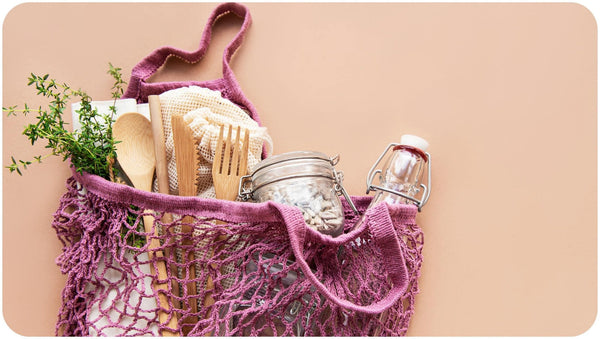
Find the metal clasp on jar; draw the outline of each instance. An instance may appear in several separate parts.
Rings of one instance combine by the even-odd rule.
[[[338,195],[343,195],[345,199],[348,203],[355,214],[358,215],[360,214],[353,202],[351,198],[345,189],[342,184],[343,180],[343,173],[344,172],[340,171],[339,172],[334,169],[335,183],[335,184],[334,188]]]
[[[418,208],[419,213],[427,202],[430,196],[431,176],[431,155],[427,152],[422,152],[426,155],[427,169],[427,185],[421,182],[420,187],[424,190],[420,199],[409,196],[401,192],[372,184],[375,177],[375,175],[382,173],[382,169],[376,169],[379,164],[391,148],[402,145],[398,143],[390,143],[371,168],[367,176],[367,187],[366,194],[372,191],[379,190],[400,196],[415,203]]]
[[[329,159],[329,163],[332,165],[333,177],[319,175],[305,174],[292,175],[282,176],[270,181],[262,183],[261,185],[256,187],[252,185],[252,178],[256,171],[254,173],[241,177],[238,189],[238,196],[244,201],[251,200],[255,191],[264,186],[276,182],[291,179],[310,177],[319,177],[319,176],[334,180],[334,189],[338,195],[343,195],[349,205],[356,215],[360,215],[352,200],[342,184],[343,180],[343,171],[336,171],[334,167],[339,161],[339,155],[337,155]],[[269,165],[274,165],[281,162],[275,162]],[[280,161],[288,161],[288,159]]]

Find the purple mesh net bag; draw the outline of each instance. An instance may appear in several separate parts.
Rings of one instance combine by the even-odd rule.
[[[145,192],[92,175],[73,172],[52,223],[63,246],[63,252],[56,260],[68,280],[62,294],[63,303],[59,313],[55,334],[63,336],[128,336],[169,334],[195,336],[398,336],[406,333],[414,307],[422,256],[423,234],[415,222],[416,206],[381,204],[366,211],[365,225],[334,239],[308,228],[299,209],[275,203],[249,203],[176,196]],[[355,224],[356,216],[344,200],[347,231]],[[352,197],[359,211],[364,212],[370,201],[370,197]],[[160,261],[167,267],[166,278],[160,279],[149,267],[157,268]],[[142,224],[143,215],[153,215],[152,231],[145,233]],[[162,255],[148,256],[149,242],[156,238],[161,245],[155,250]],[[171,329],[159,317],[160,312],[177,325]],[[194,230],[196,235],[182,231],[182,222]],[[188,259],[184,264],[177,259],[178,250]],[[196,294],[190,294],[189,284],[196,284]],[[172,214],[169,222],[163,222],[165,214]],[[160,304],[159,297],[166,299],[168,304]]]
[[[97,176],[73,171],[52,223],[64,250],[56,261],[66,278],[55,334],[62,336],[139,336],[143,335],[220,336],[398,336],[406,333],[414,307],[422,258],[423,234],[415,222],[417,207],[410,205],[380,205],[366,211],[366,222],[358,229],[349,232],[358,218],[344,200],[347,233],[334,239],[308,228],[299,209],[271,202],[256,204],[149,193],[108,181]],[[243,108],[260,124],[255,108],[242,92],[229,65],[232,55],[241,44],[251,21],[247,7],[234,3],[223,3],[213,11],[205,28],[198,51],[188,52],[171,47],[160,47],[134,67],[128,89],[124,96],[145,103],[148,96],[181,87],[193,85],[221,91],[223,96]],[[212,27],[219,18],[229,12],[244,18],[242,27],[223,55],[223,78],[204,82],[147,83],[148,78],[172,55],[192,63],[201,61],[210,41]],[[371,201],[371,197],[351,197],[362,214]],[[153,225],[145,231],[144,219]]]

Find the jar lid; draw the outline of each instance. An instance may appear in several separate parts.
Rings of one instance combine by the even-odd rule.
[[[263,160],[253,167],[252,172],[253,174],[267,167],[283,162],[292,160],[307,159],[322,160],[327,162],[331,164],[333,160],[328,156],[320,152],[310,151],[294,151],[281,154],[271,156]]]

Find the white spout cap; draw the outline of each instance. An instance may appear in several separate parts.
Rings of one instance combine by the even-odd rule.
[[[426,140],[420,137],[413,135],[406,134],[401,136],[401,139],[400,144],[414,147],[419,149],[425,152],[428,148],[429,144]]]

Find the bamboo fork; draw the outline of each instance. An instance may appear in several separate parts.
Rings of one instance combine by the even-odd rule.
[[[224,126],[221,124],[219,134],[216,146],[212,169],[212,173],[213,183],[217,199],[233,201],[237,199],[240,180],[242,176],[246,175],[247,169],[249,138],[249,129],[244,129],[244,139],[240,148],[240,139],[241,129],[238,125],[235,141],[232,145],[232,126],[229,125],[224,149],[223,151],[224,131]],[[214,304],[214,297],[208,292],[204,300],[204,307],[208,307]],[[207,280],[206,289],[210,291],[214,289],[214,284],[210,275]],[[224,236],[220,236],[217,241],[222,241],[227,238]],[[216,265],[212,265],[214,269],[217,269]],[[211,313],[207,312],[207,318]]]
[[[221,125],[215,153],[215,157],[213,162],[212,171],[213,182],[217,199],[234,201],[238,197],[239,182],[242,176],[246,175],[247,171],[248,150],[249,140],[249,131],[245,128],[245,134],[241,149],[239,145],[241,128],[238,125],[235,141],[233,145],[231,141],[232,137],[232,126],[229,125],[227,138],[225,141],[225,146],[224,153],[222,148],[224,127],[225,126]]]

